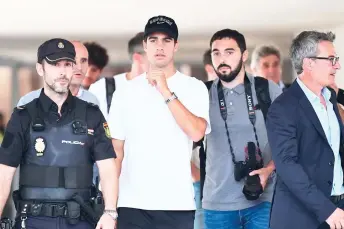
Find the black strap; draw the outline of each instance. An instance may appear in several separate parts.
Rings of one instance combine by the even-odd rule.
[[[269,88],[269,81],[266,79],[262,77],[254,77],[255,83],[256,96],[258,101],[258,104],[256,105],[256,109],[260,109],[262,111],[264,118],[265,122],[267,116],[268,110],[272,102],[270,97]]]
[[[195,145],[200,147],[199,151],[200,165],[200,194],[201,200],[203,197],[203,190],[205,178],[206,172],[206,150],[204,146],[204,139],[203,137],[200,141],[196,142],[195,141]],[[207,88],[209,92],[212,86],[214,81],[213,80],[211,81],[204,82]]]
[[[203,140],[203,139],[197,143],[201,143],[199,151],[200,165],[200,197],[202,201],[203,195],[203,189],[205,180],[206,172],[206,151],[204,147]]]
[[[113,94],[116,89],[115,81],[114,77],[109,77],[111,78],[105,78],[106,87],[106,91],[107,107],[107,112],[109,112],[110,108],[113,95]]]
[[[205,82],[205,84],[208,90],[210,90],[211,87],[214,81],[212,80],[213,81],[209,81]]]
[[[248,110],[248,115],[251,123],[253,127],[253,130],[255,135],[256,143],[258,147],[258,153],[261,158],[263,158],[262,157],[259,145],[258,137],[256,132],[255,123],[256,120],[255,109],[253,105],[252,93],[251,84],[247,76],[248,75],[245,75],[244,82],[244,84],[246,99]],[[233,163],[235,164],[237,163],[231,142],[228,129],[227,120],[227,108],[224,96],[223,89],[221,82],[220,80],[217,86],[217,87],[220,111],[223,120],[224,120],[226,131],[226,133],[228,141]]]
[[[30,103],[26,105],[26,108],[29,113],[30,116],[32,120],[35,120],[36,117],[40,117],[42,116],[38,114],[38,112],[40,109],[39,105],[39,98],[36,98],[33,103]]]
[[[51,188],[58,188],[77,189],[90,188],[92,185],[92,174],[93,172],[92,165],[88,165],[84,166],[67,168],[68,167],[62,167],[42,166],[27,164],[22,164],[20,171],[20,185],[28,186],[32,187]]]
[[[28,103],[30,104],[26,105],[26,108],[29,113],[31,120],[31,124],[30,122],[31,128],[35,131],[44,131],[45,127],[45,125],[43,117],[44,117],[42,108],[40,106],[39,102],[39,98],[36,98],[33,103]]]
[[[341,104],[342,105],[344,105],[344,90],[339,88],[338,91],[337,98],[337,102]]]
[[[76,100],[75,100],[74,117],[75,120],[81,120],[85,122],[86,122],[87,118],[87,108],[89,105],[89,103],[85,103],[84,101]]]

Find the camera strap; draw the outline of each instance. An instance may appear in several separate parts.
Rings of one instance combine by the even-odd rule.
[[[258,138],[256,131],[255,125],[256,119],[255,110],[253,104],[253,102],[251,84],[246,74],[245,73],[244,84],[246,101],[248,110],[248,114],[251,124],[252,124],[258,149],[258,153],[261,158],[262,158]],[[233,150],[229,134],[227,122],[227,109],[223,88],[221,81],[219,81],[217,87],[218,96],[219,102],[220,112],[225,124],[226,132],[233,163],[236,164],[235,156]]]

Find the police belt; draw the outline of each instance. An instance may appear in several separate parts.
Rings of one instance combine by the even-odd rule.
[[[93,202],[93,208],[90,201],[85,202],[80,195],[75,194],[72,198],[72,200],[61,203],[40,202],[36,200],[32,201],[22,200],[17,203],[17,208],[19,215],[21,219],[25,219],[29,216],[33,216],[35,217],[39,216],[50,217],[62,217],[66,218],[70,224],[77,224],[81,220],[85,220],[89,222],[92,226],[96,227],[102,213],[96,210]]]
[[[40,203],[36,201],[20,201],[19,204],[19,209],[23,209],[25,206],[27,210],[27,215],[34,216],[58,217],[67,217],[76,218],[80,217],[80,212],[80,207],[75,206],[79,211],[75,210],[76,209],[71,210],[71,205],[69,209],[68,207],[68,203]]]

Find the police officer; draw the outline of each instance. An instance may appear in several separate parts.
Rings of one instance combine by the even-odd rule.
[[[36,68],[39,75],[43,77],[44,86],[40,96],[24,106],[15,108],[7,127],[3,143],[0,149],[0,217],[10,191],[11,182],[16,169],[20,164],[20,172],[19,189],[12,194],[17,212],[15,228],[76,228],[96,228],[111,229],[115,228],[117,214],[116,210],[118,187],[115,162],[115,154],[110,140],[107,136],[109,132],[107,124],[101,112],[97,106],[83,101],[72,95],[68,88],[72,77],[75,60],[75,49],[72,43],[63,39],[52,39],[43,43],[38,50],[38,61]],[[92,185],[92,167],[95,161],[99,169],[104,200],[104,205],[100,193],[95,198],[95,191]],[[98,217],[95,216],[95,208],[99,211]],[[112,174],[106,177],[105,174]]]

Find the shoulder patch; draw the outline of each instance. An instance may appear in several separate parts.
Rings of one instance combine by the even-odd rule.
[[[107,138],[108,137],[110,139],[111,139],[111,135],[108,124],[106,123],[108,122],[104,122],[103,125],[103,127]]]

